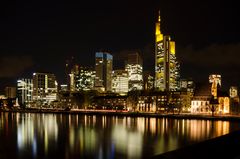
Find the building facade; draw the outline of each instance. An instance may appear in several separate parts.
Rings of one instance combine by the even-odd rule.
[[[57,100],[57,86],[58,86],[55,75],[50,73],[34,73],[33,76],[33,101],[37,103],[35,104],[38,106],[46,105],[50,105],[53,101]]]
[[[143,90],[143,64],[142,59],[138,52],[134,52],[136,53],[132,53],[128,54],[127,60],[125,65],[125,69],[128,73],[129,83],[129,91],[136,90]]]
[[[123,70],[115,70],[113,71],[112,82],[112,92],[117,93],[122,95],[126,95],[129,89],[128,73],[127,71]]]
[[[16,98],[16,87],[5,87],[5,94],[6,98]]]
[[[144,90],[151,91],[149,90],[153,90],[154,86],[154,78],[151,74],[150,72],[144,72]]]
[[[113,56],[110,54],[106,52],[96,52],[95,57],[95,69],[96,73],[94,86],[97,91],[102,92],[107,92],[112,91],[112,68]]]
[[[194,86],[195,88],[194,81],[191,79],[180,79],[180,90],[186,92],[194,93]]]
[[[93,90],[94,85],[95,71],[93,71],[93,69],[89,67],[79,67],[79,65],[74,65],[74,66],[71,71],[71,74],[69,74],[70,78],[70,90],[71,92],[82,91],[86,91]]]
[[[68,58],[65,62],[65,78],[64,83],[68,84],[67,85],[67,90],[70,91],[71,89],[70,82],[71,84],[71,78],[70,74],[72,74],[72,70],[75,66],[76,65],[76,61],[74,57],[75,56],[72,56]]]
[[[160,26],[160,12],[159,15],[158,20],[156,24],[155,39],[155,89],[159,91],[174,91],[179,89],[179,85],[180,71],[179,72],[180,67],[179,63],[177,61],[175,53],[175,42],[171,40],[170,36],[165,36],[161,33]]]
[[[22,79],[17,80],[17,95],[19,104],[21,105],[28,106],[26,107],[30,106],[30,105],[32,101],[33,85],[33,80],[31,79],[22,78]]]
[[[230,100],[230,112],[233,114],[240,114],[240,99],[238,93],[238,87],[234,86],[231,86],[229,90]]]
[[[195,91],[193,98],[191,101],[191,113],[211,113],[213,112],[219,114],[226,114],[230,113],[230,100],[229,95],[225,92],[221,91],[219,88],[215,91],[214,83],[215,82],[211,83],[203,84],[198,84]],[[216,102],[217,103],[213,103],[214,99]]]
[[[229,92],[230,98],[234,98],[238,97],[238,88],[235,86],[231,86],[229,90]]]
[[[73,92],[77,91],[77,82],[76,82],[79,78],[79,65],[73,65],[73,66],[70,72],[69,77],[69,87],[71,92]]]
[[[221,75],[216,74],[213,74],[209,75],[209,83],[213,84],[212,85],[212,89],[211,87],[212,93],[212,95],[215,97],[217,97],[217,92],[219,87],[221,87]]]

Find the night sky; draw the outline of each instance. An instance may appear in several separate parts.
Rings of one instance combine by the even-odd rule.
[[[162,33],[171,35],[172,40],[176,41],[176,53],[181,65],[181,78],[192,78],[196,81],[204,82],[208,82],[208,75],[212,73],[217,73],[222,75],[222,81],[224,88],[228,89],[229,86],[234,85],[239,86],[240,76],[240,44],[239,5],[235,2],[227,1],[223,2],[215,1],[208,2],[200,1],[174,1],[170,0],[166,1],[147,1],[143,2],[139,1],[115,1],[111,2],[103,1],[80,1],[76,2],[72,1],[23,1],[19,0],[16,2],[1,2],[0,15],[0,84],[1,88],[7,85],[13,85],[17,78],[22,77],[31,77],[33,72],[38,71],[47,71],[56,74],[59,84],[64,83],[64,71],[65,61],[73,56],[80,65],[85,66],[94,66],[94,57],[96,50],[108,51],[114,55],[114,68],[117,69],[123,68],[123,60],[126,56],[126,52],[138,50],[144,58],[144,70],[154,71],[154,54],[155,22],[157,19],[158,9],[161,9],[161,29]]]

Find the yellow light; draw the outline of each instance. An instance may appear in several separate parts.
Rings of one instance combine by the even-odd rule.
[[[157,22],[156,25],[155,35],[156,37],[156,42],[162,41],[163,39],[163,34],[161,34],[160,26],[160,22]]]
[[[170,41],[170,52],[171,54],[175,54],[175,42],[174,41]]]
[[[157,62],[160,63],[164,62],[164,58],[161,58],[157,59]]]

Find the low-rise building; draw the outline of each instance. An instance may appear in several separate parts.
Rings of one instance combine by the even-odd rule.
[[[218,88],[211,86],[215,83],[207,83],[205,84],[198,84],[196,87],[193,98],[191,102],[191,113],[210,113],[214,112],[218,114],[226,114],[230,113],[230,100],[229,95],[225,92],[221,91],[219,87]],[[212,99],[214,99],[219,103],[215,103],[214,107],[213,104],[211,102]]]

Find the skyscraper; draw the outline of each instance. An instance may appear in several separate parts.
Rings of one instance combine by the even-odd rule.
[[[128,72],[124,70],[115,70],[113,71],[112,84],[112,90],[114,93],[118,93],[123,95],[127,94],[129,85],[128,76]]]
[[[164,36],[161,32],[160,27],[160,11],[159,14],[158,21],[156,22],[155,39],[155,89],[161,91],[173,91],[179,89],[179,80],[180,76],[179,71],[180,67],[179,64],[176,59],[175,50],[175,42],[171,40],[170,36],[168,35]]]
[[[34,73],[33,76],[33,100],[36,102],[40,102],[40,104],[49,104],[53,101],[57,99],[57,83],[55,75],[50,73]]]
[[[17,95],[19,102],[20,105],[23,105],[28,106],[32,100],[33,87],[33,83],[32,79],[30,79],[22,78],[17,81]]]
[[[125,69],[128,73],[129,83],[129,91],[136,90],[142,90],[143,88],[143,74],[142,59],[138,52],[134,52],[136,53],[132,53],[128,54],[127,59],[126,66],[125,64]]]
[[[95,57],[95,69],[96,73],[95,80],[95,89],[101,92],[113,91],[112,90],[112,68],[113,56],[110,54],[106,52],[96,52]]]
[[[70,87],[70,91],[72,92],[81,91],[88,91],[93,89],[94,85],[94,81],[95,73],[92,68],[88,67],[79,67],[79,65],[74,65],[72,69],[71,68],[71,73],[69,74],[70,78],[70,84],[69,82]]]
[[[70,71],[69,78],[69,87],[71,92],[73,92],[77,91],[77,82],[76,82],[79,78],[79,66],[77,65],[73,65]]]
[[[65,78],[64,83],[69,85],[67,85],[67,90],[68,90],[72,91],[70,90],[73,89],[70,85],[72,81],[70,80],[72,80],[70,74],[72,74],[72,69],[75,67],[76,63],[75,59],[72,55],[70,58],[66,60],[65,67]]]

